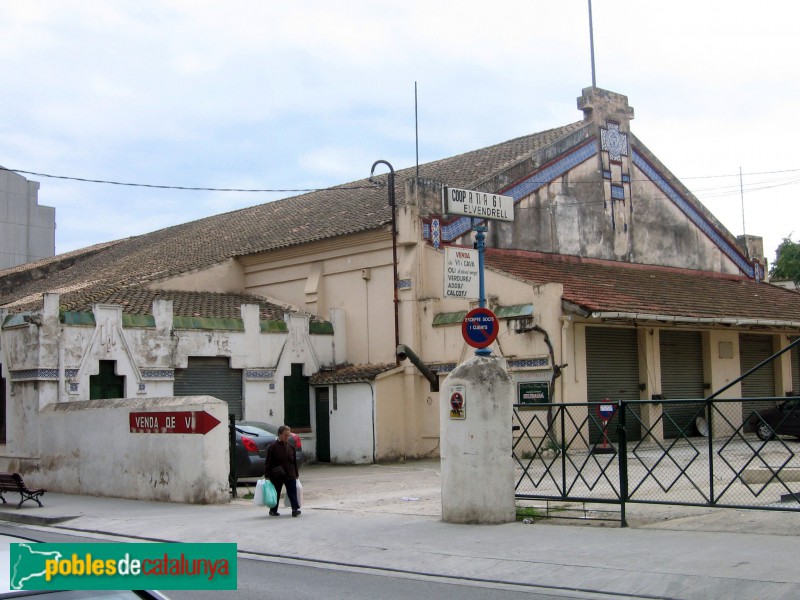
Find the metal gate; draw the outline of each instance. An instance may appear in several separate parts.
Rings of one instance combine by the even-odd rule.
[[[243,396],[242,371],[229,368],[229,359],[225,357],[189,357],[187,369],[176,369],[173,394],[179,396],[209,395],[227,402],[229,414],[234,414],[237,420],[243,419]]]
[[[588,401],[599,403],[607,399],[615,402],[622,400],[639,400],[639,378],[637,334],[636,329],[591,327],[586,327],[587,380]],[[603,440],[603,428],[601,422],[599,419],[589,422],[589,439],[593,443]],[[606,425],[606,434],[610,441],[616,441],[617,420],[616,416]],[[628,432],[632,439],[638,439],[638,432],[634,429]]]
[[[742,372],[747,372],[770,357],[773,353],[773,345],[772,336],[768,335],[748,334],[740,334],[739,339],[740,367]],[[741,382],[742,395],[744,399],[773,397],[775,393],[774,372],[774,364],[770,361]],[[759,406],[759,400],[744,400],[742,404],[742,416],[745,421]]]
[[[631,503],[800,511],[800,449],[784,440],[780,427],[800,414],[800,405],[793,397],[776,421],[769,417],[769,410],[787,398],[747,399],[753,406],[754,425],[769,423],[775,435],[767,441],[758,438],[738,416],[744,399],[719,399],[719,395],[796,346],[799,339],[703,400],[708,426],[708,437],[682,436],[660,442],[650,433],[662,426],[663,415],[648,427],[639,418],[643,406],[657,401],[617,401],[617,435],[610,452],[598,452],[598,442],[591,439],[589,433],[595,420],[592,403],[552,404],[549,411],[531,411],[527,405],[515,405],[513,452],[515,463],[515,494],[517,498],[619,505],[621,524],[626,525],[625,506]],[[629,428],[641,434],[641,440],[631,440],[627,434]],[[688,403],[684,400],[662,400],[662,405]]]
[[[661,389],[664,399],[700,399],[705,396],[703,372],[702,337],[700,332],[692,331],[662,330],[659,334],[659,340],[661,363]],[[695,424],[698,416],[703,416],[704,402],[697,403],[667,403],[663,405],[663,436],[669,439],[685,436],[694,436],[699,434]]]

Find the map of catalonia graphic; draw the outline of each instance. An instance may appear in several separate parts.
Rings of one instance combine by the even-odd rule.
[[[16,546],[19,550],[19,554],[16,561],[11,567],[10,588],[13,590],[22,590],[25,582],[30,579],[41,577],[45,578],[45,564],[47,560],[61,560],[62,554],[56,551],[50,551],[46,552],[34,550],[31,544],[20,543]]]

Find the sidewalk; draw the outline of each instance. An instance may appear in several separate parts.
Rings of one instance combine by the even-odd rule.
[[[43,498],[44,507],[15,508],[15,503],[0,506],[0,520],[20,519],[61,529],[161,541],[192,542],[236,542],[240,552],[470,579],[690,600],[714,598],[737,599],[800,598],[800,569],[796,568],[800,545],[800,514],[782,512],[629,507],[629,529],[611,523],[595,527],[574,521],[537,521],[533,524],[455,525],[441,522],[438,460],[392,465],[344,466],[311,465],[303,469],[304,503],[302,516],[293,520],[285,509],[282,518],[268,518],[266,509],[241,498],[224,505],[187,505],[47,493]]]

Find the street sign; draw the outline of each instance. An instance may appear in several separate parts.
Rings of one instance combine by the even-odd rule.
[[[451,247],[447,246],[445,250],[444,296],[472,299],[479,299],[479,256],[478,251],[474,249]]]
[[[605,421],[610,420],[614,415],[616,411],[616,405],[612,404],[609,399],[604,399],[598,406],[597,410],[600,418]]]
[[[451,387],[450,404],[450,419],[459,420],[464,420],[466,416],[466,387],[462,385],[456,385]]]
[[[475,348],[484,348],[493,343],[497,336],[499,331],[499,323],[497,318],[491,310],[479,307],[468,312],[462,323],[462,334],[467,344]]]
[[[509,221],[514,221],[514,198],[510,196],[448,187],[443,187],[443,195],[444,213],[462,215],[475,218]]]
[[[206,434],[221,422],[213,416],[205,411],[179,411],[175,412],[129,412],[130,433],[159,433],[182,434]]]

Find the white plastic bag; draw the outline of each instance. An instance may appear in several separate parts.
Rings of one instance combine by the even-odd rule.
[[[256,506],[265,506],[264,497],[264,489],[265,479],[258,479],[256,486],[254,494],[253,501]]]
[[[298,508],[302,505],[302,484],[298,478],[296,481],[296,490],[297,494]],[[289,498],[288,493],[284,495],[284,502],[283,500],[284,507],[291,507],[291,503]]]

